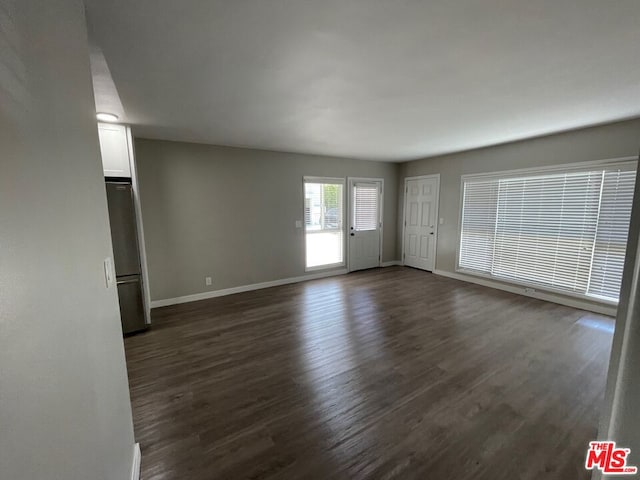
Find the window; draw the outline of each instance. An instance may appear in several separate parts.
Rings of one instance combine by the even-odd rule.
[[[463,176],[463,201],[458,263],[458,269],[509,281],[612,302],[618,302],[635,182],[636,161],[618,164],[560,171],[551,170],[525,174],[520,173],[468,176]]]
[[[353,185],[352,213],[353,223],[353,229],[356,231],[366,231],[377,230],[380,226],[379,209],[380,183],[364,182],[355,182]]]
[[[344,265],[343,199],[344,191],[344,180],[340,179],[305,177],[304,182],[304,214],[306,253],[306,269],[314,269]]]

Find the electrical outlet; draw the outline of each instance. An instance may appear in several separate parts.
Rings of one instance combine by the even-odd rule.
[[[531,294],[536,293],[536,290],[533,288],[528,287],[526,288],[525,289],[525,293]]]
[[[211,286],[212,284],[212,277],[205,277],[205,285],[207,286]]]
[[[296,220],[295,223],[295,227],[298,228],[302,228],[302,221],[298,220]]]

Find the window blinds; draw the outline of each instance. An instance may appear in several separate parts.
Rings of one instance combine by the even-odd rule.
[[[635,162],[580,171],[543,172],[521,176],[516,175],[464,177],[462,221],[458,265],[459,270],[467,270],[522,284],[545,287],[559,291],[617,301],[618,297],[635,183]]]
[[[355,183],[353,189],[353,207],[354,229],[357,231],[368,231],[377,229],[379,221],[379,186],[375,183]]]
[[[635,171],[609,171],[604,174],[599,220],[595,241],[592,268],[588,292],[591,296],[606,298],[618,298],[621,282],[633,197],[635,182]]]

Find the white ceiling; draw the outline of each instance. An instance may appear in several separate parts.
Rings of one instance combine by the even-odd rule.
[[[132,124],[137,136],[381,160],[400,161],[489,145],[632,117],[640,116],[640,0],[208,0],[86,0],[92,39],[109,63],[96,71],[111,73],[122,103],[124,120]],[[98,109],[116,104],[107,87],[99,94]]]

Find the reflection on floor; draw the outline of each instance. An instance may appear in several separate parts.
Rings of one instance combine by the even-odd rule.
[[[595,318],[586,316],[577,321],[579,325],[598,330],[612,334],[614,333],[614,323],[610,319],[606,317],[602,318]]]
[[[143,448],[143,480],[176,479],[431,479],[588,479],[583,464],[588,441],[595,437],[611,340],[610,331],[592,325],[613,325],[611,318],[401,267],[391,267],[154,310],[152,331],[125,339],[137,439]]]

